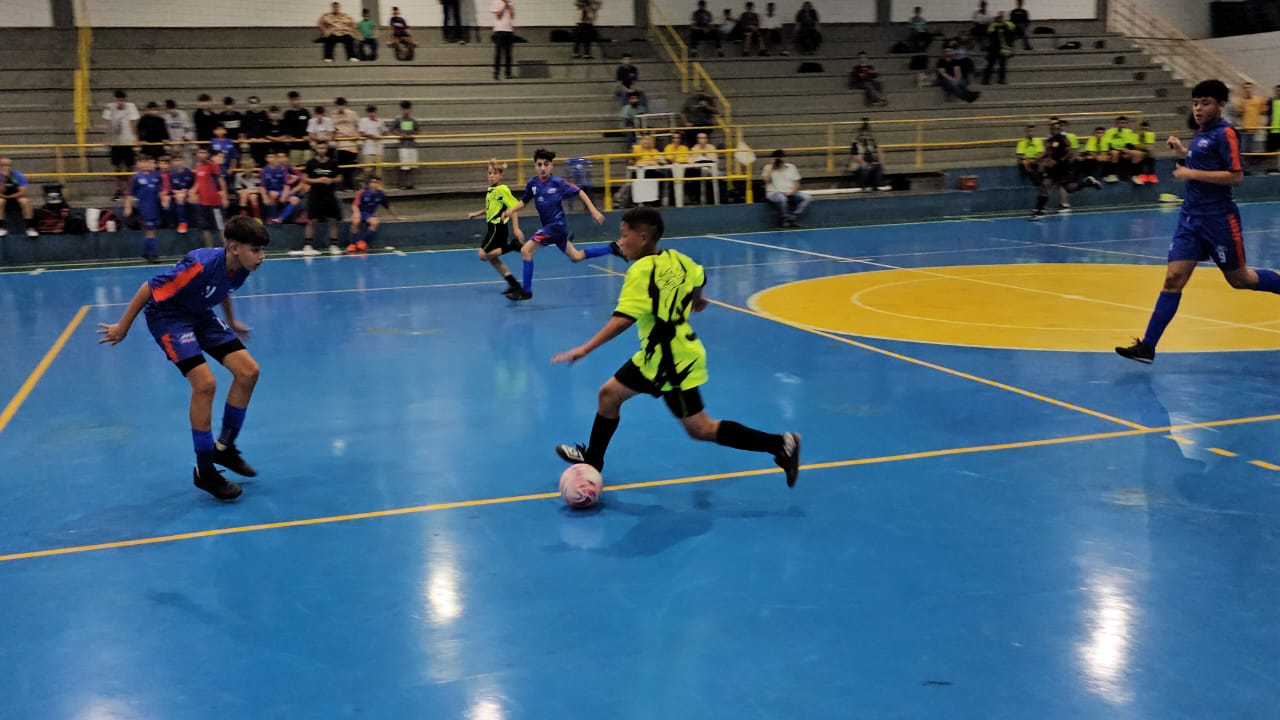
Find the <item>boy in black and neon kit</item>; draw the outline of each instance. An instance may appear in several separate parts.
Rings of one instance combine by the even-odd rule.
[[[799,468],[800,437],[797,433],[770,434],[730,421],[715,420],[705,412],[698,388],[707,381],[706,350],[688,323],[688,311],[699,312],[709,304],[701,292],[706,280],[702,266],[675,250],[660,250],[657,245],[664,231],[663,219],[656,209],[641,207],[628,210],[622,218],[620,239],[616,242],[623,256],[631,263],[612,318],[585,344],[554,356],[551,362],[572,364],[636,324],[642,347],[600,388],[598,409],[587,445],[558,445],[555,452],[568,463],[586,463],[602,471],[607,447],[619,424],[621,404],[641,393],[661,397],[692,438],[744,450],[770,453],[784,472],[788,487],[795,485]]]
[[[502,261],[501,254],[520,251],[524,241],[524,233],[519,229],[517,213],[513,212],[509,221],[502,218],[503,212],[515,207],[518,203],[508,186],[502,183],[503,174],[507,166],[493,158],[488,164],[487,175],[489,186],[485,199],[485,208],[468,214],[467,218],[486,217],[486,232],[478,253],[480,259],[488,262],[506,280],[508,287],[503,293],[519,291],[523,288]],[[514,233],[514,240],[509,236]]]

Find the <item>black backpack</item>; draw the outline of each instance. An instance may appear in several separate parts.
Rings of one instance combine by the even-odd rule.
[[[63,232],[69,234],[82,235],[88,233],[89,229],[86,220],[84,208],[71,208],[64,215],[64,223]]]
[[[44,192],[44,207],[49,209],[53,212],[60,213],[67,205],[63,192],[64,188],[62,184],[55,183],[41,186]]]

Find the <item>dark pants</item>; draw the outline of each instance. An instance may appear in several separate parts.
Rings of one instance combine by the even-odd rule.
[[[495,80],[499,77],[500,68],[505,67],[505,74],[507,78],[512,78],[512,47],[514,43],[514,33],[506,31],[494,31],[493,40],[495,50],[493,67]]]
[[[354,45],[354,38],[348,35],[331,35],[323,38],[323,46],[324,44],[323,57],[326,60],[332,60],[334,53],[334,45],[341,44],[344,48],[346,53],[347,59],[357,58]]]
[[[966,81],[962,81],[958,83],[949,77],[939,76],[936,82],[948,94],[958,98],[967,102],[972,102],[977,98],[977,94],[969,90]]]
[[[347,149],[338,149],[336,152],[336,158],[340,166],[352,165],[358,163],[358,152]],[[349,190],[355,189],[355,185],[354,178],[357,168],[347,167],[341,167],[341,173],[343,180],[343,187]]]
[[[1016,36],[1022,39],[1023,49],[1028,50],[1033,50],[1029,42],[1028,27],[1026,24],[1015,24],[1015,28]]]
[[[456,42],[466,40],[466,35],[461,25],[460,14],[460,0],[441,0],[443,15],[443,23],[442,27],[443,37],[446,42]]]
[[[378,56],[378,40],[375,38],[360,39],[358,54],[361,60],[368,61],[376,61]]]
[[[983,73],[983,84],[989,84],[992,77],[993,71],[998,63],[998,82],[1003,85],[1006,81],[1006,76],[1008,57],[998,51],[993,52],[989,52],[987,56],[987,63]]]
[[[693,28],[690,32],[690,49],[696,54],[701,43],[708,40],[713,42],[716,49],[720,50],[722,46],[722,38],[718,28],[703,29]]]
[[[589,23],[578,23],[574,37],[575,39],[573,52],[574,56],[590,57],[591,52],[591,45],[595,37],[595,29],[593,24]]]

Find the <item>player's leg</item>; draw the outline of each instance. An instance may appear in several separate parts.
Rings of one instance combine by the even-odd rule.
[[[1157,300],[1144,335],[1126,347],[1115,347],[1116,352],[1122,356],[1143,363],[1152,363],[1156,347],[1165,330],[1176,314],[1184,288],[1194,271],[1198,261],[1206,254],[1197,237],[1196,231],[1187,215],[1181,214],[1169,252],[1167,270],[1162,290]]]
[[[1056,166],[1046,169],[1041,179],[1035,208],[1030,218],[1032,220],[1038,220],[1044,216],[1046,207],[1050,198],[1051,190],[1055,183],[1054,179]]]
[[[215,463],[243,476],[256,476],[256,471],[242,457],[236,445],[236,441],[242,428],[249,403],[260,374],[259,366],[242,344],[237,340],[209,350],[210,354],[232,373],[233,381],[227,395],[221,427],[215,448]]]
[[[508,297],[514,300],[529,300],[532,296],[532,286],[534,270],[533,255],[544,246],[544,242],[551,241],[551,234],[547,232],[547,228],[542,228],[526,241],[521,249],[523,265],[521,289],[518,293],[513,289],[508,293]]]
[[[522,292],[522,287],[512,274],[501,258],[504,253],[521,249],[509,240],[509,223],[490,223],[486,222],[486,234],[478,253],[480,259],[489,263],[507,283],[507,288],[502,292]]]
[[[557,445],[556,454],[567,462],[589,464],[602,471],[608,446],[620,422],[620,407],[629,399],[643,392],[656,393],[632,386],[652,385],[642,376],[638,367],[629,361],[599,389],[597,414],[594,419],[588,445]]]
[[[800,434],[790,432],[779,434],[766,433],[730,420],[717,420],[708,415],[703,406],[698,389],[689,390],[672,391],[664,394],[664,399],[672,413],[679,419],[686,432],[691,438],[741,450],[769,453],[773,456],[777,465],[784,470],[787,486],[794,486],[798,476],[800,451]]]
[[[346,248],[347,253],[353,253],[357,251],[357,241],[363,239],[361,228],[362,224],[361,217],[361,213],[357,210],[352,213],[350,220],[349,242]]]
[[[363,236],[357,240],[357,249],[362,252],[367,251],[374,241],[380,224],[380,219],[373,215],[369,215],[364,218],[366,228]]]
[[[177,225],[177,232],[184,235],[188,230],[187,214],[188,190],[175,190],[172,194],[172,199]]]
[[[141,257],[150,262],[156,262],[158,258],[157,235],[155,228],[158,223],[158,219],[143,219],[144,232],[144,241],[141,253]]]
[[[1228,283],[1235,289],[1250,290],[1280,294],[1280,275],[1275,271],[1267,269],[1252,269],[1248,267],[1243,244],[1243,235],[1238,211],[1234,210],[1221,216],[1203,219],[1204,231],[1210,235],[1214,246],[1213,257]]]

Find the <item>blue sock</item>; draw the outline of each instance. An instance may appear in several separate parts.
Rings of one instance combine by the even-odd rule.
[[[296,204],[286,202],[282,204],[285,206],[278,216],[278,219],[282,221],[288,218],[296,208]]]
[[[611,245],[605,243],[604,245],[596,246],[584,249],[584,254],[587,259],[608,255],[612,253]]]
[[[145,257],[153,257],[158,256],[157,247],[157,241],[155,237],[145,237],[143,246],[142,255]]]
[[[222,426],[218,442],[225,447],[232,447],[243,425],[246,409],[225,404]]]
[[[186,223],[186,203],[175,203],[177,219],[179,223]]]
[[[1163,333],[1176,314],[1181,298],[1181,293],[1161,292],[1159,296],[1152,314],[1145,334],[1143,338],[1143,343],[1154,349],[1159,341]]]
[[[1280,273],[1270,270],[1258,269],[1256,273],[1258,277],[1258,282],[1255,290],[1265,292],[1280,294]]]
[[[216,471],[213,466],[214,448],[214,439],[211,431],[202,431],[193,429],[192,434],[196,457],[197,466],[202,473]]]
[[[372,246],[377,231],[372,229],[367,229],[364,234],[364,239]]]
[[[523,281],[522,286],[524,293],[532,293],[532,286],[534,267],[532,260],[523,260]]]

